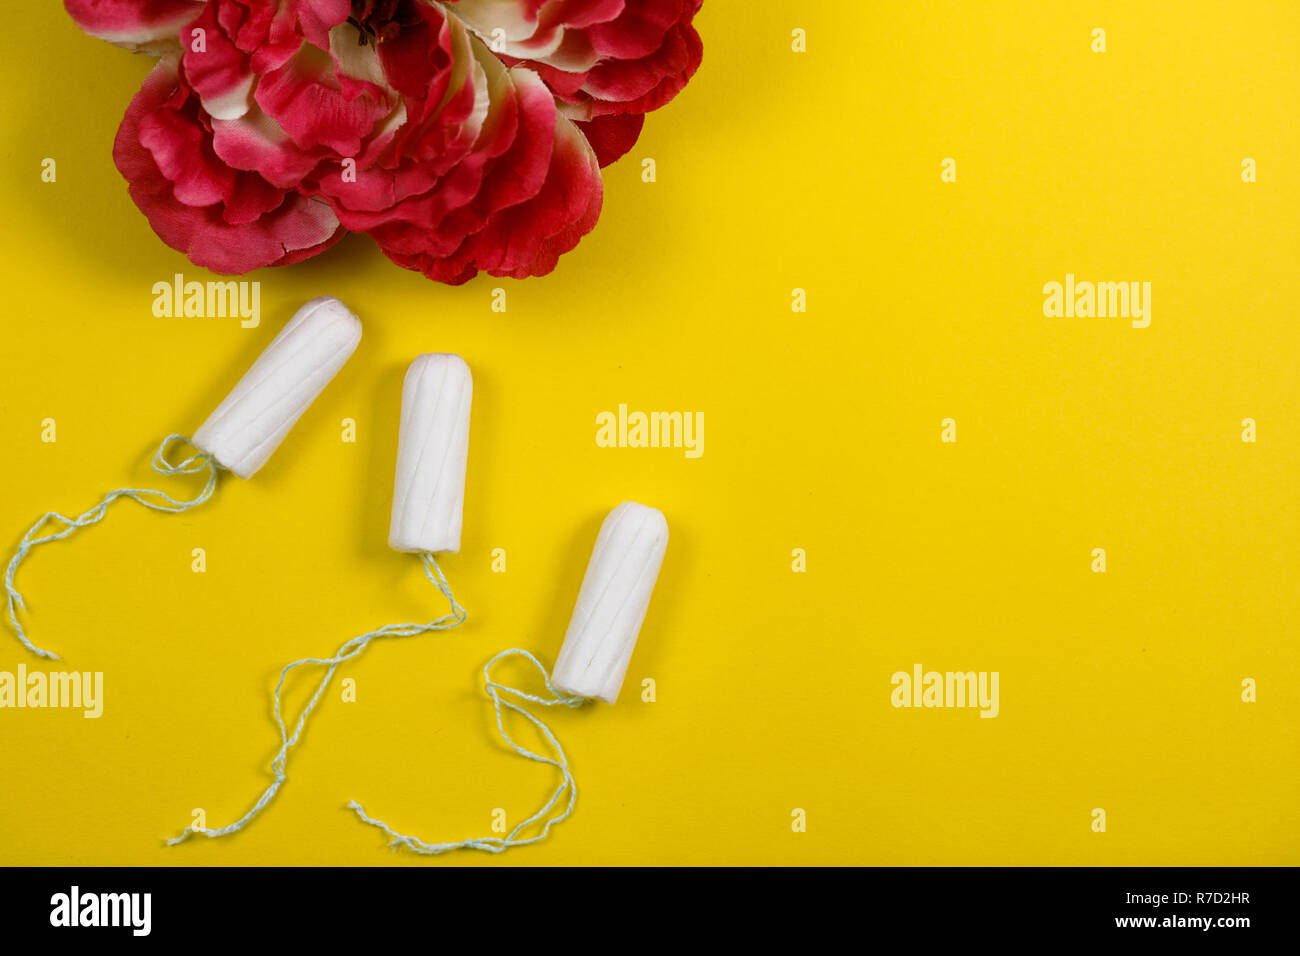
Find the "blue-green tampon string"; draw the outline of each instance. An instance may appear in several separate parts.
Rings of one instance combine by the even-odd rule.
[[[586,702],[585,698],[564,693],[553,685],[545,668],[533,655],[523,649],[510,649],[497,654],[484,668],[485,692],[493,702],[499,734],[515,752],[526,758],[556,767],[561,773],[560,783],[541,809],[515,827],[507,836],[472,838],[456,842],[431,844],[414,837],[397,832],[384,822],[367,815],[361,804],[354,800],[348,804],[364,822],[380,829],[391,838],[389,845],[395,848],[404,846],[420,854],[435,855],[458,849],[476,849],[498,854],[510,848],[539,842],[547,837],[551,827],[563,821],[572,813],[576,800],[576,785],[565,753],[548,726],[523,706],[522,701],[546,707],[559,706],[574,708]],[[540,673],[550,696],[544,697],[530,694],[495,681],[490,673],[497,662],[512,655],[523,657],[532,663]],[[553,750],[554,756],[541,755],[521,746],[505,730],[502,707],[520,713],[539,730]],[[531,836],[520,836],[535,824],[541,828]],[[557,810],[567,792],[562,810]]]
[[[414,636],[433,631],[447,630],[465,622],[465,610],[458,604],[432,554],[426,552],[421,554],[426,575],[449,602],[452,612],[427,623],[392,624],[353,638],[343,644],[335,655],[329,658],[307,658],[293,662],[282,670],[274,695],[274,717],[281,736],[281,746],[271,765],[274,779],[251,809],[237,822],[219,828],[187,827],[180,836],[166,840],[169,846],[179,844],[193,834],[201,834],[208,837],[220,837],[239,831],[267,806],[287,779],[286,762],[290,749],[299,742],[307,721],[330,682],[339,665],[360,655],[372,641],[381,638]],[[286,678],[293,669],[310,664],[322,665],[327,668],[318,686],[298,720],[291,735],[288,731],[282,712],[281,695]]]
[[[18,567],[31,550],[37,546],[68,537],[77,530],[99,522],[104,518],[110,504],[120,498],[129,498],[149,509],[171,513],[185,512],[204,503],[212,496],[217,480],[217,466],[212,456],[198,450],[177,464],[172,464],[167,457],[168,448],[174,441],[194,448],[190,439],[177,433],[165,438],[153,457],[152,466],[160,475],[170,476],[206,473],[206,481],[201,491],[192,499],[178,500],[162,491],[150,489],[122,488],[108,493],[99,504],[75,518],[69,518],[57,512],[46,513],[23,536],[18,549],[9,562],[5,576],[9,619],[19,639],[26,648],[38,656],[58,660],[58,655],[33,644],[19,620],[18,610],[26,611],[26,605],[14,582]],[[62,530],[42,533],[48,522],[62,525]]]

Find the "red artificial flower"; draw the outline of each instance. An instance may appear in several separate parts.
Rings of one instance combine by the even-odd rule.
[[[446,283],[462,283],[481,271],[512,278],[544,274],[596,224],[603,198],[600,169],[632,148],[646,114],[676,96],[699,65],[703,48],[691,22],[702,0],[71,0],[64,0],[69,14],[90,35],[161,57],[127,111],[114,146],[114,160],[158,236],[199,265],[227,274],[299,261],[326,249],[350,230],[368,233],[392,261]]]

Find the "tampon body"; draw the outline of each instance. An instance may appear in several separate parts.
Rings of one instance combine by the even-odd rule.
[[[220,465],[246,480],[258,471],[273,453],[287,433],[352,354],[361,338],[361,322],[340,300],[325,295],[309,301],[299,309],[193,437],[193,445],[212,455]]]
[[[410,364],[404,381],[389,545],[401,552],[458,552],[460,544],[468,451],[472,382],[470,369],[460,356],[452,354],[421,354]]]
[[[553,684],[567,693],[616,702],[669,540],[666,517],[655,508],[633,502],[623,502],[608,515],[601,526],[565,638],[552,675]]]

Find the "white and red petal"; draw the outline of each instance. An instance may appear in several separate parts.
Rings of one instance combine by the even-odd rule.
[[[203,10],[203,0],[65,0],[65,8],[74,21],[88,34],[117,45],[146,52],[158,52],[179,47],[178,37],[181,28],[197,17]]]
[[[329,154],[326,150],[309,151],[298,148],[274,119],[255,107],[237,120],[212,120],[214,152],[221,160],[235,169],[256,172],[269,182],[282,189],[296,188]]]
[[[236,4],[208,3],[192,27],[204,30],[204,43],[187,45],[180,61],[187,84],[198,93],[207,112],[216,119],[237,119],[248,110],[256,77],[251,67],[250,55],[236,45],[234,40],[218,22],[219,12],[240,9]],[[226,13],[222,19],[231,20]]]
[[[701,0],[460,0],[453,9],[482,36],[491,39],[494,31],[503,31],[506,41],[502,51],[508,63],[523,62],[539,71],[558,98],[570,102],[585,102],[594,98],[613,104],[592,109],[588,116],[616,112],[645,112],[668,101],[682,87],[698,65],[702,47],[690,24],[701,5]]]
[[[572,71],[581,71],[595,64],[589,45],[582,37],[582,28],[615,21],[624,11],[627,0],[459,0],[453,8],[457,16],[462,18],[496,50],[514,58],[544,62]]]
[[[297,146],[307,150],[322,146],[342,156],[354,156],[360,151],[364,139],[395,109],[395,104],[372,94],[372,84],[363,80],[356,81],[345,92],[335,71],[335,61],[328,53],[310,44],[304,44],[292,58],[282,66],[261,77],[254,92],[254,99],[260,108],[275,120]]]
[[[457,16],[465,21],[482,36],[489,39],[495,30],[501,30],[508,42],[525,42],[538,31],[541,11],[553,0],[452,0],[452,8]]]
[[[451,51],[450,64],[426,96],[408,96],[409,123],[398,133],[393,158],[431,164],[438,175],[445,173],[468,154],[478,136],[490,106],[488,69],[498,72],[505,69],[459,21],[450,20],[446,23]]]

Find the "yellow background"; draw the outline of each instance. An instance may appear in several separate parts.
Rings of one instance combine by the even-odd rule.
[[[35,554],[21,572],[32,636],[75,669],[105,671],[106,712],[0,710],[0,858],[4,863],[493,865],[594,863],[1247,864],[1298,863],[1300,441],[1296,103],[1300,16],[1294,3],[709,3],[698,18],[706,61],[682,96],[653,116],[631,156],[608,169],[599,227],[546,279],[440,286],[390,264],[360,235],[309,263],[261,273],[263,326],[244,331],[234,319],[155,319],[151,286],[174,275],[211,278],[153,236],[110,160],[115,126],[151,61],[81,35],[56,3],[32,4],[3,38],[4,319],[0,364],[1,529],[7,550],[43,510],[80,513],[111,487],[157,484],[147,459],[162,435],[193,431],[302,300],[329,292],[352,304],[366,326],[361,348],[260,473],[246,483],[225,474],[212,504],[173,518],[119,503],[104,524]],[[577,812],[546,844],[497,857],[467,851],[433,861],[397,852],[343,808],[348,799],[427,841],[488,835],[493,807],[520,821],[554,785],[549,769],[512,757],[496,739],[479,669],[496,650],[521,645],[553,663],[601,517],[627,497],[660,506],[672,527],[668,554],[620,703],[554,715],[581,788]],[[162,846],[202,806],[212,827],[240,817],[270,780],[269,692],[280,666],[385,623],[433,618],[445,607],[412,558],[385,547],[403,370],[420,351],[461,352],[476,384],[463,550],[442,563],[470,621],[451,633],[379,644],[342,671],[359,685],[353,705],[330,689],[270,811],[235,838]],[[889,675],[914,665],[1001,672],[1001,714],[891,708]],[[1151,281],[1153,323],[1043,317],[1041,287],[1069,271],[1084,279]],[[618,406],[705,412],[705,453],[597,448],[594,416]],[[0,668],[47,667],[4,636]],[[1090,573],[1092,548],[1107,548],[1108,573]],[[939,442],[942,418],[958,421],[957,444]],[[508,289],[508,312],[489,311],[493,287]],[[808,290],[807,314],[790,311],[792,287]],[[57,183],[40,182],[41,158],[57,159]],[[1108,833],[1091,832],[1091,808],[1107,809]],[[191,573],[192,548],[207,549],[208,573]],[[1240,441],[1242,418],[1257,419],[1258,443]],[[57,443],[40,442],[41,419],[57,419]],[[1239,700],[1244,677],[1258,680],[1258,703]],[[508,573],[490,573],[495,547],[508,550]],[[959,181],[940,183],[940,160],[952,156]],[[808,52],[790,52],[792,28],[807,30]],[[658,702],[640,702],[642,678],[657,680]],[[1258,160],[1258,183],[1240,181],[1245,156]],[[1090,52],[1092,28],[1107,30],[1107,53]],[[356,444],[339,440],[344,417],[358,421]],[[658,182],[640,181],[645,156],[657,159]],[[807,833],[791,832],[792,809],[807,810]],[[809,570],[791,573],[791,549],[802,547]]]

